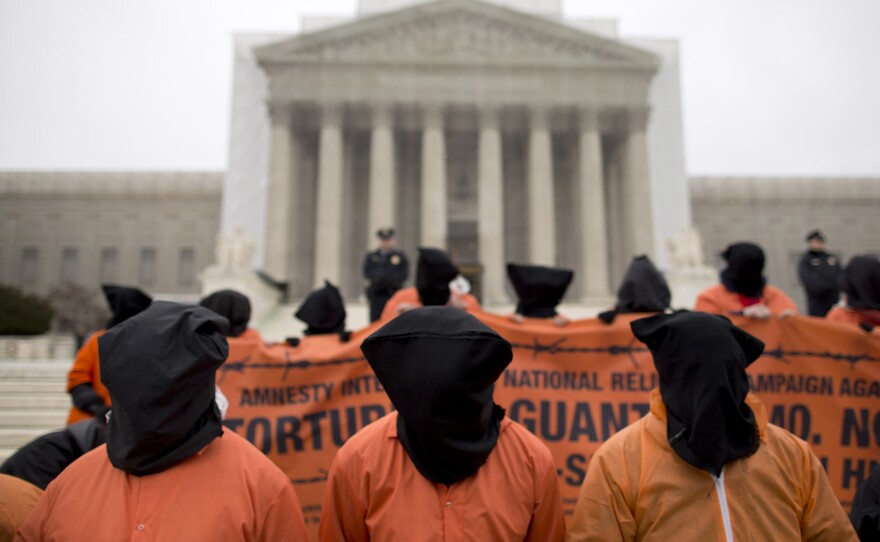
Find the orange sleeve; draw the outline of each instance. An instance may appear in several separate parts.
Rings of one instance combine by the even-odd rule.
[[[844,323],[857,326],[861,323],[858,314],[854,311],[843,306],[832,308],[825,317],[826,320],[831,321]]]
[[[695,311],[705,312],[715,314],[721,314],[723,313],[717,299],[714,288],[709,288],[702,291],[698,296],[693,309]]]
[[[344,459],[341,463],[339,454],[330,469],[325,492],[321,518],[318,531],[318,542],[365,541],[370,539],[366,524],[366,507],[358,495],[346,472],[346,465]],[[345,453],[344,447],[340,452]]]
[[[257,541],[263,542],[286,541],[295,542],[307,542],[308,538],[301,504],[292,484],[286,484],[271,502],[264,516]]]
[[[765,288],[765,300],[768,307],[773,314],[778,314],[788,310],[798,313],[797,307],[794,301],[780,289],[771,285],[767,285]]]
[[[48,518],[51,513],[50,496],[51,488],[50,486],[38,501],[18,530],[13,542],[32,542],[41,541],[45,539],[44,527]]]
[[[416,288],[411,287],[398,290],[388,301],[383,309],[380,318],[383,321],[391,319],[395,317],[399,314],[399,309],[402,304],[416,304],[420,305]]]
[[[98,338],[105,333],[104,329],[92,335],[77,353],[72,367],[68,374],[67,387],[68,394],[74,388],[83,384],[90,384],[98,396],[102,398],[105,404],[111,404],[109,392],[101,381],[99,359]],[[82,411],[72,405],[67,420],[67,425],[91,418],[91,414]]]
[[[851,311],[847,311],[847,309],[843,307],[834,307],[826,314],[825,319],[831,321],[843,322],[848,323],[854,323],[855,321],[852,316]]]
[[[470,312],[482,311],[481,305],[477,298],[471,294],[466,294],[465,299],[467,301],[468,305],[467,311]]]
[[[804,453],[803,496],[804,500],[801,521],[802,541],[807,542],[833,541],[838,542],[858,542],[857,536],[850,521],[833,492],[824,469],[815,454],[811,451],[806,443],[801,443],[803,455]]]
[[[94,376],[98,366],[98,337],[103,333],[97,332],[90,336],[86,343],[83,345],[77,353],[72,367],[68,374],[67,385],[66,391],[69,393],[74,387],[83,384],[92,384],[94,381]]]
[[[567,536],[567,542],[630,542],[636,539],[637,527],[626,488],[629,483],[626,467],[629,463],[625,457],[618,436],[617,440],[605,442],[593,456],[589,464],[586,477],[580,492]],[[632,458],[637,464],[639,459]]]
[[[548,454],[548,460],[543,472],[535,473],[539,478],[536,482],[536,497],[532,520],[525,541],[544,542],[564,541],[565,535],[565,519],[558,479],[552,459]]]

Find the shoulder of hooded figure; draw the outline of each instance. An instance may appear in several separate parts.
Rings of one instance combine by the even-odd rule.
[[[240,465],[243,470],[250,471],[261,486],[273,485],[279,488],[290,483],[288,476],[265,455],[243,437],[224,427],[222,436],[213,440],[206,448],[205,452],[213,452],[210,456],[206,454],[198,457],[213,457],[217,460],[227,462],[231,465]]]
[[[645,439],[645,432],[653,433],[656,429],[658,438],[656,443],[668,448],[668,443],[666,439],[666,423],[649,412],[648,414],[628,425],[607,439],[594,454],[593,458],[600,457],[606,458],[629,456],[635,454],[640,454],[644,443],[653,439]]]
[[[335,456],[334,463],[343,464],[359,459],[363,459],[367,455],[381,455],[381,446],[385,440],[395,443],[399,441],[395,438],[387,438],[392,434],[396,434],[397,412],[393,411],[361,429],[344,443]]]
[[[85,453],[64,469],[49,485],[46,489],[46,494],[53,499],[69,488],[78,493],[82,491],[82,484],[78,481],[85,479],[91,480],[96,479],[96,473],[108,468],[108,472],[117,471],[111,464],[104,443],[91,450]]]
[[[767,423],[764,433],[764,438],[761,445],[775,460],[779,468],[788,468],[792,470],[792,475],[798,474],[793,480],[798,480],[802,477],[800,473],[810,463],[810,459],[814,455],[808,443],[785,429],[772,423]]]
[[[784,291],[777,287],[770,284],[767,284],[764,289],[763,297],[764,297],[768,304],[774,302],[778,305],[783,304],[784,306],[769,307],[773,310],[782,310],[788,308],[796,310],[796,305],[794,302]]]
[[[553,458],[551,452],[544,442],[520,424],[507,417],[502,420],[501,424],[497,446],[515,448],[520,448],[517,452],[525,456],[535,458],[536,462],[540,466],[553,463]]]

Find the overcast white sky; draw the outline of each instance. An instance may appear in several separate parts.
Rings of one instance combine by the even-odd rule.
[[[0,169],[154,169],[219,170],[225,168],[231,83],[231,34],[235,32],[298,31],[301,15],[354,15],[356,0],[0,0]],[[687,166],[690,174],[745,175],[880,175],[880,0],[564,0],[564,15],[577,18],[616,18],[625,37],[672,37],[681,44]]]

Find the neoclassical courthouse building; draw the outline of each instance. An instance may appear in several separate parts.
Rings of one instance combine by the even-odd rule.
[[[569,300],[602,301],[613,292],[631,255],[647,252],[664,268],[667,261],[665,239],[691,225],[703,234],[705,260],[713,265],[726,243],[750,238],[768,251],[768,277],[802,302],[793,267],[805,232],[815,226],[827,230],[831,248],[844,258],[860,252],[880,253],[880,179],[685,178],[677,47],[673,41],[621,38],[613,21],[572,21],[561,18],[560,0],[360,0],[357,16],[348,20],[308,19],[300,36],[236,35],[228,169],[224,172],[184,173],[0,172],[0,281],[44,293],[58,283],[73,282],[96,288],[101,281],[137,284],[159,297],[194,298],[200,294],[199,272],[214,261],[216,236],[242,228],[257,242],[252,266],[286,287],[291,302],[325,279],[338,283],[349,300],[361,295],[360,261],[379,226],[396,226],[400,244],[414,259],[416,246],[446,247],[476,284],[485,304],[508,298],[504,265],[508,261],[564,266],[577,271]]]
[[[243,224],[259,242],[257,256],[270,276],[288,284],[289,295],[299,297],[326,278],[339,285],[350,298],[363,290],[359,261],[379,226],[396,226],[401,246],[412,255],[417,246],[445,247],[479,285],[485,302],[506,299],[505,261],[573,267],[577,277],[572,293],[578,299],[608,297],[612,276],[620,274],[633,253],[658,253],[659,239],[690,223],[683,155],[677,51],[673,42],[619,39],[612,23],[564,20],[558,0],[526,1],[437,0],[430,2],[361,0],[357,19],[345,21],[306,21],[304,34],[296,36],[237,36],[229,160],[221,224],[225,232]]]

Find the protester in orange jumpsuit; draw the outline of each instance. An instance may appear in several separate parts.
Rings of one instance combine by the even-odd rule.
[[[832,309],[826,317],[827,320],[845,322],[860,326],[867,331],[872,331],[876,326],[880,326],[880,260],[876,257],[868,255],[859,255],[853,257],[843,271],[843,288],[845,295],[845,302],[843,306]]]
[[[363,342],[361,349],[397,410],[362,429],[340,449],[330,469],[319,531],[320,541],[489,541],[525,540],[546,542],[561,541],[564,536],[564,520],[555,464],[546,446],[524,428],[506,417],[502,408],[493,402],[494,383],[513,358],[510,344],[470,314],[450,307],[426,307],[410,310],[386,324]]]
[[[38,501],[43,492],[40,488],[16,477],[0,473],[0,542],[12,542],[16,532]]]
[[[508,277],[518,297],[518,301],[515,311],[509,318],[514,322],[523,323],[526,318],[551,319],[557,326],[562,327],[569,323],[569,319],[557,312],[556,308],[563,298],[574,277],[574,272],[570,270],[542,266],[524,265],[509,263],[507,267]]]
[[[223,428],[215,401],[215,371],[226,360],[228,320],[205,308],[157,301],[143,313],[108,331],[98,340],[103,376],[113,402],[107,430],[107,443],[75,461],[50,485],[21,528],[16,541],[149,540],[198,540],[307,541],[300,502],[287,476],[245,439]]]
[[[667,283],[662,275],[646,255],[641,255],[633,258],[625,274],[617,293],[617,301],[613,309],[599,313],[598,318],[606,324],[612,324],[618,314],[649,313],[663,312],[669,308],[671,300],[671,294]]]
[[[226,318],[230,323],[227,338],[231,338],[261,341],[262,339],[258,331],[248,326],[251,316],[251,305],[248,297],[234,290],[225,289],[215,292],[200,300],[199,305],[205,307]]]
[[[388,320],[407,310],[423,306],[432,306],[449,305],[470,312],[481,311],[480,302],[470,293],[454,291],[450,289],[450,283],[459,275],[459,271],[447,253],[439,249],[420,247],[417,265],[416,286],[399,290],[387,302],[381,314],[381,320]]]
[[[798,312],[795,304],[780,288],[767,284],[763,272],[765,261],[764,251],[758,246],[750,243],[736,243],[728,246],[722,255],[727,262],[727,267],[720,274],[721,283],[705,290],[699,294],[693,310],[728,316],[739,315],[759,319],[767,319],[772,316],[785,317]]]
[[[302,344],[314,343],[323,344],[329,346],[337,345],[341,342],[347,342],[350,338],[350,332],[345,329],[347,315],[342,297],[337,287],[325,280],[324,287],[311,291],[293,315],[298,319],[306,324],[306,328],[302,333],[306,336],[301,339],[297,338],[288,338],[287,343],[291,346],[298,346]]]
[[[99,330],[90,337],[76,355],[73,366],[68,374],[67,391],[71,396],[73,404],[66,423],[71,424],[93,417],[103,417],[110,408],[110,397],[101,380],[97,341],[104,332],[138,314],[149,306],[152,300],[148,295],[136,288],[112,285],[102,285],[102,289],[112,313],[105,330]]]
[[[766,408],[750,391],[745,368],[762,354],[764,343],[733,325],[724,317],[695,312],[654,315],[631,322],[632,333],[650,348],[659,378],[659,390],[652,391],[650,413],[611,437],[592,457],[570,526],[568,541],[747,541],[804,541],[855,542],[855,532],[831,488],[823,467],[806,442],[767,421]]]

